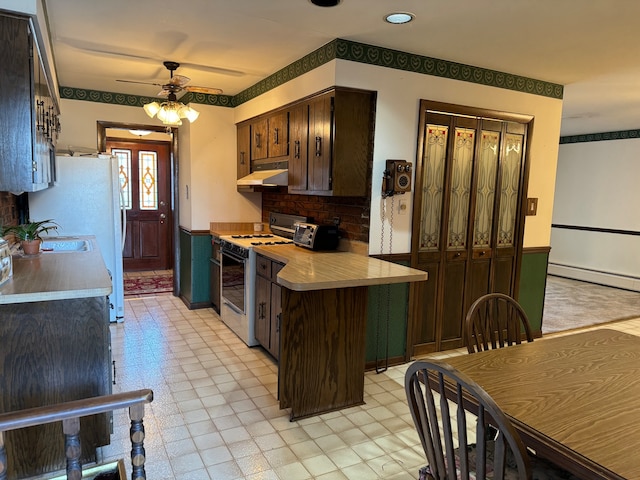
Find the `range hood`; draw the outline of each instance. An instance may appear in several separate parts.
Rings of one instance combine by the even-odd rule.
[[[265,170],[255,171],[248,175],[237,180],[237,186],[288,186],[288,169],[272,169],[270,170]]]

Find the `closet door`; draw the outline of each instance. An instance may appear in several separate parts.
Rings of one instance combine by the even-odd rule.
[[[427,106],[421,111],[419,148],[416,170],[415,205],[412,238],[412,266],[429,272],[429,281],[411,287],[410,301],[412,314],[408,331],[408,356],[461,347],[464,343],[464,317],[472,302],[485,293],[498,292],[514,295],[521,254],[523,209],[522,204],[525,187],[525,150],[527,124],[468,114],[469,108],[462,107],[463,114],[454,111],[448,115],[439,103],[432,111]]]

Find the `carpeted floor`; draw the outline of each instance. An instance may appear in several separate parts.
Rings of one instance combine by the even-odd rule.
[[[542,334],[578,328],[618,320],[640,317],[640,293],[556,276],[548,275],[547,280],[542,326]]]
[[[173,275],[171,271],[156,271],[154,272],[129,272],[125,274],[124,283],[124,296],[145,295],[170,292],[173,292]]]

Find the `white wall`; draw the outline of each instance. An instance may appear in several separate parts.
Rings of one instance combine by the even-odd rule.
[[[193,105],[201,114],[193,124],[180,127],[186,134],[180,146],[180,157],[181,161],[180,184],[181,225],[192,230],[209,230],[209,222],[261,222],[261,193],[238,193],[236,188],[237,168],[236,152],[237,146],[233,109],[203,105]],[[189,199],[186,194],[187,184],[189,188]],[[183,216],[182,207],[186,210]]]
[[[300,99],[313,94],[326,88],[336,85],[336,60],[323,64],[323,65],[282,85],[271,90],[235,108],[235,122],[238,123],[247,119],[294,102]]]
[[[236,122],[265,112],[334,85],[374,90],[378,92],[374,146],[374,163],[370,228],[370,254],[380,253],[380,236],[382,228],[381,213],[382,209],[381,182],[386,159],[403,159],[415,163],[416,158],[420,99],[424,99],[530,115],[535,117],[530,156],[531,160],[528,196],[539,198],[537,216],[526,217],[524,247],[549,246],[556,165],[561,116],[562,101],[513,91],[342,60],[335,60],[236,108]],[[393,254],[410,252],[410,239],[412,204],[412,194],[386,200],[387,221],[390,216],[391,203],[394,202]],[[389,226],[385,225],[384,253],[389,253]],[[405,200],[409,207],[406,214],[400,215],[400,200]]]
[[[640,138],[566,144],[560,144],[553,220],[553,224],[640,232],[640,190],[637,183],[640,176]],[[640,290],[640,236],[552,228],[549,272],[574,278],[636,290]]]
[[[236,139],[233,109],[203,105],[195,105],[201,116],[190,126],[187,122],[179,128],[180,163],[179,168],[179,224],[190,230],[209,230],[209,222],[214,221],[230,222],[259,221],[261,217],[261,203],[260,194],[241,194],[236,191]],[[145,125],[160,125],[159,121],[148,118],[142,108],[63,99],[61,103],[61,118],[62,130],[58,145],[59,152],[65,153],[69,146],[95,149],[97,145],[97,131],[96,124],[97,120]],[[186,194],[188,185],[189,199]]]
[[[373,190],[370,226],[372,239],[379,239],[382,228],[381,215],[381,178],[386,159],[405,159],[415,163],[417,147],[419,101],[424,99],[530,115],[535,117],[530,156],[531,160],[528,196],[539,198],[537,216],[526,218],[524,247],[549,246],[562,104],[559,100],[464,82],[341,60],[334,60],[233,109],[201,105],[195,107],[202,113],[194,124],[180,127],[180,225],[195,230],[208,229],[209,221],[256,221],[260,219],[261,194],[239,194],[236,190],[236,146],[235,123],[284,105],[334,85],[347,86],[378,91],[374,148]],[[60,145],[95,145],[95,119],[146,124],[153,123],[140,108],[67,100],[63,100],[63,130]],[[395,198],[393,242],[393,254],[410,252],[410,235],[412,195]],[[398,207],[402,198],[410,205],[407,214],[400,215]],[[380,253],[380,241],[371,240],[370,253]],[[388,252],[389,228],[386,224],[384,252]],[[391,199],[387,199],[387,219],[390,215]],[[189,199],[185,194],[189,185]]]
[[[524,247],[545,246],[549,244],[553,197],[553,189],[560,125],[562,102],[558,100],[470,83],[345,61],[338,61],[336,76],[340,85],[356,87],[378,91],[375,141],[370,234],[370,253],[380,253],[380,243],[372,239],[380,237],[382,202],[385,200],[388,220],[392,199],[382,200],[381,195],[382,174],[386,159],[402,159],[416,163],[419,113],[419,101],[424,99],[535,116],[530,156],[531,160],[528,197],[539,197],[537,217],[527,217],[525,226]],[[406,194],[395,199],[393,246],[394,253],[410,252],[410,234],[413,197]],[[408,214],[400,216],[398,206],[404,196],[410,206]],[[385,246],[389,236],[385,233]],[[385,226],[386,233],[391,227]]]

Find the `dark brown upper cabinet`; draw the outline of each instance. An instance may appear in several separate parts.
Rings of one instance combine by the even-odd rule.
[[[0,41],[3,46],[0,52],[0,134],[0,191],[20,192],[41,190],[50,186],[55,179],[55,145],[59,131],[58,108],[51,95],[50,84],[41,61],[40,52],[28,18],[9,15],[0,15]]]

